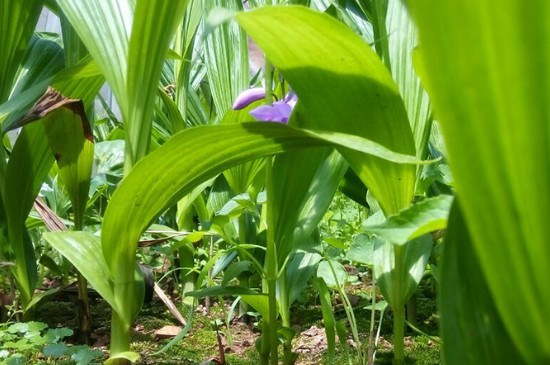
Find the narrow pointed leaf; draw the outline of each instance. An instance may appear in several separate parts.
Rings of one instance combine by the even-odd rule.
[[[127,141],[127,150],[131,155],[132,164],[147,154],[149,147],[154,103],[161,74],[162,67],[171,41],[178,24],[182,20],[189,0],[138,0],[136,6],[128,52],[128,63],[126,87],[126,99],[120,102],[123,108],[124,119],[126,123]],[[162,25],[158,26],[161,20]]]

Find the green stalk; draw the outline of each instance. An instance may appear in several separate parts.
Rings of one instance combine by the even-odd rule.
[[[277,322],[277,299],[276,295],[278,271],[277,253],[274,238],[274,220],[273,207],[270,203],[274,201],[273,190],[273,180],[272,176],[273,162],[271,157],[266,158],[266,183],[267,205],[267,212],[266,216],[267,224],[267,233],[266,254],[265,258],[266,262],[266,277],[268,292],[269,314],[268,326],[270,350],[270,365],[278,365],[278,345]],[[273,100],[272,93],[272,65],[266,57],[264,70],[265,78],[265,88],[266,90],[265,101],[267,105],[271,105]]]
[[[246,220],[245,212],[238,217],[239,241],[239,243],[242,244],[246,243],[247,239],[246,238],[246,223],[245,218]],[[248,272],[243,272],[245,273],[240,274],[237,279],[239,280],[239,285],[248,289],[250,285],[249,280],[250,276]],[[239,315],[244,316],[248,311],[248,305],[245,301],[241,300],[239,303]]]
[[[339,284],[338,278],[330,260],[327,260],[335,281],[337,290],[341,296],[344,306],[345,313],[351,328],[353,337],[356,343],[356,347],[357,353],[359,359],[359,363],[363,364],[363,354],[361,348],[362,348],[358,331],[358,328],[352,305],[346,293],[344,288]]]
[[[287,287],[287,282],[284,273],[278,280],[279,286],[279,311],[281,318],[283,328],[284,327],[291,328],[290,317],[289,293]],[[283,365],[290,365],[294,363],[294,357],[292,351],[292,337],[284,341],[283,348]]]
[[[273,228],[274,226],[272,206],[269,202],[273,202],[272,158],[267,158],[266,163],[266,180],[267,206],[267,228],[266,259],[266,278],[268,291],[269,313],[268,327],[270,348],[270,365],[278,365],[278,346],[277,323],[277,301],[276,294],[278,271],[277,254],[274,239],[274,233]]]
[[[117,312],[113,308],[112,314],[111,327],[110,352],[111,356],[115,356],[118,354],[126,352],[130,350],[131,331],[130,324],[126,323],[123,318],[120,317]],[[132,363],[128,360],[123,358],[119,358],[115,359],[111,359],[110,365],[129,365]]]
[[[404,303],[398,302],[393,309],[394,313],[393,323],[394,325],[394,358],[393,363],[396,365],[404,365],[404,337],[405,315],[405,310]],[[403,273],[406,245],[395,245],[394,249],[395,261],[395,276],[397,279],[394,288],[396,295],[394,295],[395,298],[399,298],[399,294],[403,292],[402,288],[404,275]]]
[[[82,340],[89,345],[91,329],[91,317],[89,307],[89,303],[87,281],[83,275],[77,270],[77,286],[78,290],[77,297],[77,315],[80,335]],[[82,231],[83,227],[83,212],[77,209],[74,216],[74,231]]]
[[[375,342],[374,337],[375,315],[376,293],[376,282],[374,277],[374,273],[370,272],[372,273],[372,292],[371,311],[370,326],[368,346],[367,357],[367,365],[374,365],[374,352]]]

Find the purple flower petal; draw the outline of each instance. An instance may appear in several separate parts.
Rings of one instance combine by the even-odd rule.
[[[287,123],[290,116],[292,112],[292,107],[283,101],[278,101],[270,105],[264,105],[253,109],[250,113],[254,118],[260,121],[267,121],[274,122]]]
[[[292,92],[291,92],[286,96],[284,101],[285,101],[293,110],[295,106],[298,100],[298,99],[297,95]]]
[[[233,105],[232,110],[238,110],[242,109],[246,107],[255,101],[265,98],[265,89],[260,87],[256,88],[253,88],[245,91],[240,94],[236,99]]]

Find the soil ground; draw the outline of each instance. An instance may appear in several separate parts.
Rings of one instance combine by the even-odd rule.
[[[245,365],[259,364],[259,360],[253,344],[260,334],[253,322],[246,324],[236,319],[232,320],[229,330],[223,323],[224,314],[220,304],[214,301],[212,305],[210,314],[206,315],[204,307],[200,306],[196,309],[191,330],[181,341],[162,353],[156,353],[171,340],[157,338],[154,332],[165,326],[178,326],[177,322],[160,300],[155,299],[152,303],[145,305],[134,324],[132,350],[141,354],[138,364],[156,364],[160,365],[183,364],[220,364],[220,347],[217,336],[219,332],[226,364]],[[337,344],[336,355],[332,360],[328,359],[327,342],[325,337],[320,306],[312,292],[308,297],[305,304],[297,303],[292,307],[293,320],[292,327],[300,333],[293,341],[293,350],[299,354],[297,364],[305,365],[314,364],[357,364],[357,351],[355,342],[349,336],[347,349]],[[408,329],[405,340],[407,364],[428,365],[440,364],[440,348],[437,333],[438,320],[433,295],[424,284],[417,292],[417,327],[425,334],[420,334]],[[59,298],[42,305],[38,312],[36,320],[43,321],[51,327],[76,327],[74,303]],[[102,299],[93,299],[91,305],[94,324],[92,338],[93,348],[101,349],[107,355],[109,336],[110,308]],[[392,344],[391,311],[386,311],[382,324],[375,364],[391,364],[392,352]],[[370,310],[364,309],[365,303],[350,294],[356,306],[354,311],[357,319],[359,334],[363,348],[366,346],[369,328]],[[343,307],[335,305],[335,317],[341,320],[346,318]],[[177,305],[186,319],[188,314],[185,306]],[[348,292],[361,292],[365,288],[349,288]]]

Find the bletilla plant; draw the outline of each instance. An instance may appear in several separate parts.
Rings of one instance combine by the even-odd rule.
[[[520,1],[382,0],[348,2],[288,1],[326,10],[325,14],[300,6],[270,6],[278,1],[249,1],[252,11],[243,12],[243,3],[231,1],[107,0],[59,0],[47,3],[62,16],[63,48],[45,35],[33,34],[43,1],[0,0],[0,118],[2,135],[15,128],[23,127],[13,146],[7,137],[0,152],[0,260],[8,264],[24,309],[30,314],[37,280],[34,246],[25,223],[37,193],[57,159],[57,174],[71,201],[75,231],[45,233],[44,238],[70,261],[112,308],[110,364],[125,364],[139,357],[130,351],[131,329],[143,301],[143,276],[137,265],[136,249],[141,236],[164,212],[177,205],[178,228],[195,229],[192,216],[210,180],[220,177],[235,196],[267,190],[259,225],[268,238],[258,272],[264,280],[261,293],[253,288],[206,288],[201,293],[238,295],[262,315],[261,362],[276,364],[282,336],[285,364],[293,363],[290,307],[317,263],[312,251],[318,240],[315,230],[349,166],[368,190],[372,213],[381,208],[363,227],[373,238],[372,266],[376,280],[394,315],[394,363],[404,364],[404,307],[417,288],[433,248],[432,231],[446,228],[448,212],[453,203],[441,266],[440,304],[445,363],[454,364],[499,363],[540,364],[550,363],[550,338],[546,326],[550,313],[548,224],[550,172],[547,100],[549,90],[547,41],[550,31],[544,16],[550,13],[548,2],[536,0],[526,6]],[[120,106],[123,124],[117,131],[124,140],[124,177],[111,196],[97,235],[83,231],[94,145],[86,114],[105,79]],[[458,196],[431,196],[421,183],[432,121],[431,102],[446,139]],[[256,75],[251,82],[247,34],[265,55],[264,88],[249,88],[260,83]],[[244,213],[232,222],[240,248],[248,246],[247,217]],[[229,7],[213,31],[201,17],[219,5]],[[319,280],[324,313],[331,302],[327,286]],[[185,289],[205,283],[206,268]],[[328,333],[334,342],[335,323],[326,323]],[[179,251],[192,264],[193,249]],[[167,94],[171,80],[175,80],[174,98]],[[418,36],[409,15],[409,10],[419,26]],[[249,199],[253,209],[259,209],[257,198]]]

